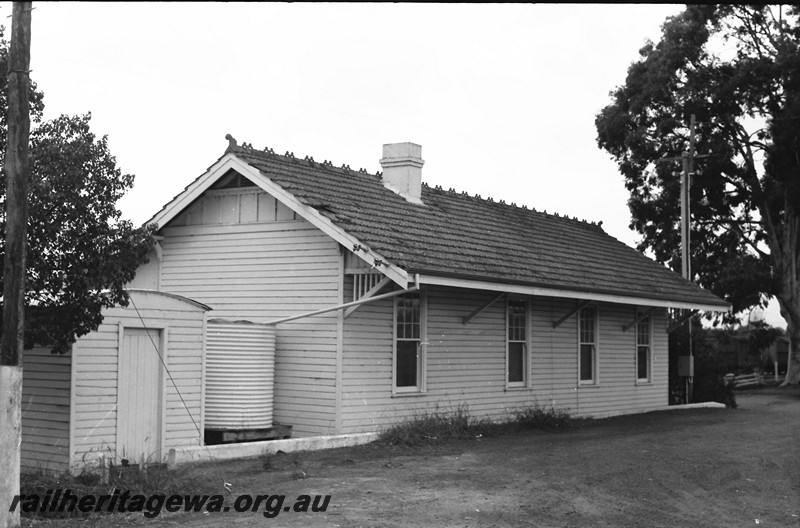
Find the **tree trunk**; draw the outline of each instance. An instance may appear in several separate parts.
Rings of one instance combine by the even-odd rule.
[[[800,384],[800,292],[797,291],[797,282],[792,280],[792,276],[788,277],[784,276],[783,285],[783,291],[776,295],[780,309],[781,315],[787,323],[787,335],[789,339],[787,372],[782,386],[792,384]]]
[[[781,315],[787,323],[787,333],[789,340],[788,362],[786,376],[782,386],[792,384],[800,384],[800,218],[793,208],[794,204],[790,203],[790,195],[787,190],[784,204],[782,238],[780,242],[780,247],[771,247],[780,290],[776,295],[779,305]],[[776,242],[778,237],[773,237]]]
[[[787,334],[789,338],[788,359],[786,376],[782,386],[792,384],[800,384],[800,306],[794,313],[795,317],[791,317],[788,313],[784,316],[787,321]]]
[[[31,2],[13,2],[12,33],[9,53],[8,72],[8,138],[5,160],[6,184],[6,212],[5,255],[3,267],[3,331],[0,340],[0,463],[0,528],[18,528],[20,524],[19,510],[9,511],[14,496],[19,494],[20,479],[22,372],[22,351],[24,340],[24,309],[25,257],[27,242],[27,192],[30,169],[28,151],[30,125],[29,106],[30,83],[29,78],[31,11]]]

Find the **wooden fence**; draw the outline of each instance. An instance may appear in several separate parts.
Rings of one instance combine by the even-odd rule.
[[[740,388],[752,386],[757,386],[764,385],[764,379],[762,375],[756,372],[752,372],[754,373],[735,376],[733,379],[735,388]]]

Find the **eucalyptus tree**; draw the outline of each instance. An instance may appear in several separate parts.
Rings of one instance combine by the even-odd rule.
[[[648,42],[630,67],[624,84],[611,92],[611,103],[597,114],[598,145],[615,159],[630,194],[631,227],[642,235],[639,246],[676,271],[680,269],[679,211],[680,180],[673,172],[680,167],[663,160],[680,156],[690,145],[689,115],[695,114],[698,122],[694,136],[698,152],[708,156],[697,160],[690,195],[692,212],[691,249],[693,280],[733,303],[733,315],[776,298],[790,338],[790,363],[786,383],[800,383],[800,127],[800,27],[797,7],[726,5],[690,5],[681,13],[665,21],[659,43]]]

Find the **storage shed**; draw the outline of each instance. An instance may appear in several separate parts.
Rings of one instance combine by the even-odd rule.
[[[168,450],[175,447],[200,445],[202,440],[202,378],[205,342],[205,314],[210,308],[185,297],[165,292],[130,289],[130,306],[104,310],[104,322],[98,330],[80,338],[66,355],[53,354],[47,346],[25,351],[23,371],[22,432],[21,466],[24,471],[52,470],[59,471],[74,467],[90,466],[101,460],[119,464],[124,459],[131,463],[163,461]]]

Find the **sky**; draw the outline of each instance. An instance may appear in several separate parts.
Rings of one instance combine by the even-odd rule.
[[[135,185],[118,205],[124,217],[141,225],[225,153],[227,133],[244,143],[377,172],[383,144],[408,141],[422,145],[423,182],[603,224],[604,231],[632,247],[639,237],[628,228],[627,193],[615,163],[596,143],[595,115],[610,102],[609,92],[624,83],[628,67],[648,39],[658,41],[664,19],[683,10],[680,4],[511,4],[175,2],[159,3],[35,2],[32,15],[31,76],[44,94],[45,118],[92,112],[92,130],[107,139],[122,171],[136,175]],[[766,319],[775,325],[782,321],[773,306]],[[0,15],[11,16],[11,3],[2,2]]]

